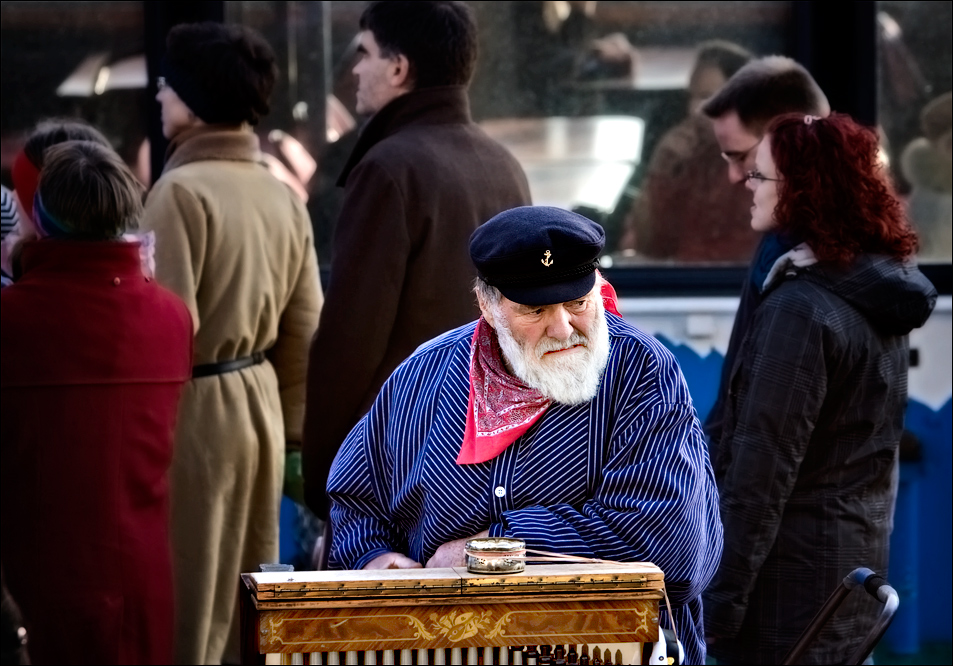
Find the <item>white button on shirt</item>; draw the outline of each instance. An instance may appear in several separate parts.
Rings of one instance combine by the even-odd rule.
[[[505,497],[506,493],[506,489],[502,486],[497,486],[499,487],[496,487],[494,492],[497,497],[501,498]]]

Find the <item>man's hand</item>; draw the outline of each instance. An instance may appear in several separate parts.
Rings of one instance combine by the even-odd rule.
[[[405,569],[422,568],[421,564],[402,554],[394,552],[387,552],[376,557],[362,568],[366,570],[371,569]]]
[[[488,529],[484,531],[469,537],[448,542],[439,547],[432,557],[427,561],[426,568],[446,568],[462,566],[466,566],[465,546],[468,539],[488,537]]]

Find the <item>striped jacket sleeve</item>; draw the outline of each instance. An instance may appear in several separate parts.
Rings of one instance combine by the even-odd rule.
[[[356,425],[342,445],[332,466],[328,491],[340,490],[347,499],[332,503],[330,515],[335,530],[330,562],[333,568],[360,569],[380,554],[387,552],[409,553],[406,543],[406,536],[402,537],[390,515],[390,503],[388,499],[387,482],[393,476],[393,465],[374,433],[383,433],[389,410],[388,392],[391,388],[386,382],[370,412]]]
[[[681,372],[666,349],[656,349],[641,359],[639,372],[614,368],[616,391],[599,397],[617,401],[617,405],[595,403],[594,409],[604,412],[591,423],[594,442],[609,441],[596,492],[578,508],[568,504],[526,507],[504,513],[504,524],[490,533],[526,539],[528,547],[622,561],[652,561],[664,571],[669,595],[676,606],[698,597],[713,575],[721,553],[722,537],[714,479],[698,421]],[[631,418],[622,430],[611,432],[609,410],[625,410]]]

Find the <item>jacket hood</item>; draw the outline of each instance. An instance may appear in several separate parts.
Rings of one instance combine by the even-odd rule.
[[[924,324],[933,310],[937,299],[937,292],[933,285],[919,270],[913,260],[904,261],[889,256],[864,254],[857,257],[851,265],[845,268],[827,263],[819,263],[805,268],[799,272],[800,277],[820,285],[844,299],[864,314],[878,331],[893,335],[904,335]]]

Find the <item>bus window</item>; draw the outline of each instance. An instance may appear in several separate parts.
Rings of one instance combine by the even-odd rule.
[[[146,70],[144,52],[144,12],[142,2],[3,2],[0,8],[2,45],[2,69],[3,91],[0,116],[3,183],[10,186],[9,174],[13,158],[25,137],[38,121],[52,117],[77,117],[85,119],[102,131],[144,184],[150,182],[146,124]]]
[[[906,198],[908,213],[920,236],[920,262],[950,262],[953,257],[951,246],[951,228],[953,224],[953,174],[951,170],[951,82],[953,74],[949,25],[953,19],[950,2],[878,2],[877,13],[880,71],[879,117],[898,190]]]
[[[474,119],[515,154],[528,174],[534,203],[575,209],[602,223],[607,232],[607,262],[617,267],[651,265],[700,266],[745,264],[758,238],[748,225],[750,196],[741,185],[731,186],[707,120],[691,112],[750,56],[787,52],[791,26],[791,2],[488,2],[472,1],[480,31],[480,60],[469,92]],[[242,2],[226,2],[226,20],[244,23],[261,31],[277,50],[283,73],[270,116],[262,122],[263,148],[278,154],[266,139],[276,130],[299,141],[316,162],[316,169],[306,187],[321,265],[330,264],[330,244],[342,194],[334,184],[353,145],[361,119],[354,112],[353,42],[365,2]],[[318,121],[320,87],[325,93],[326,135]],[[320,77],[313,73],[327,58]]]
[[[367,2],[295,2],[232,1],[224,3],[226,21],[243,24],[258,30],[274,48],[282,73],[272,97],[272,111],[256,128],[265,158],[275,175],[289,184],[305,201],[312,219],[319,262],[324,270],[330,265],[331,239],[344,192],[336,186],[336,181],[357,138],[358,121],[354,108],[355,80],[350,71],[353,65],[359,17]]]
[[[750,195],[741,184],[731,186],[708,120],[697,113],[698,106],[750,57],[787,51],[792,3],[734,2],[475,2],[481,29],[481,61],[471,91],[474,115],[492,135],[512,149],[528,173],[534,202],[578,210],[602,223],[607,232],[607,263],[615,266],[743,264],[749,259],[758,237],[749,227]]]

